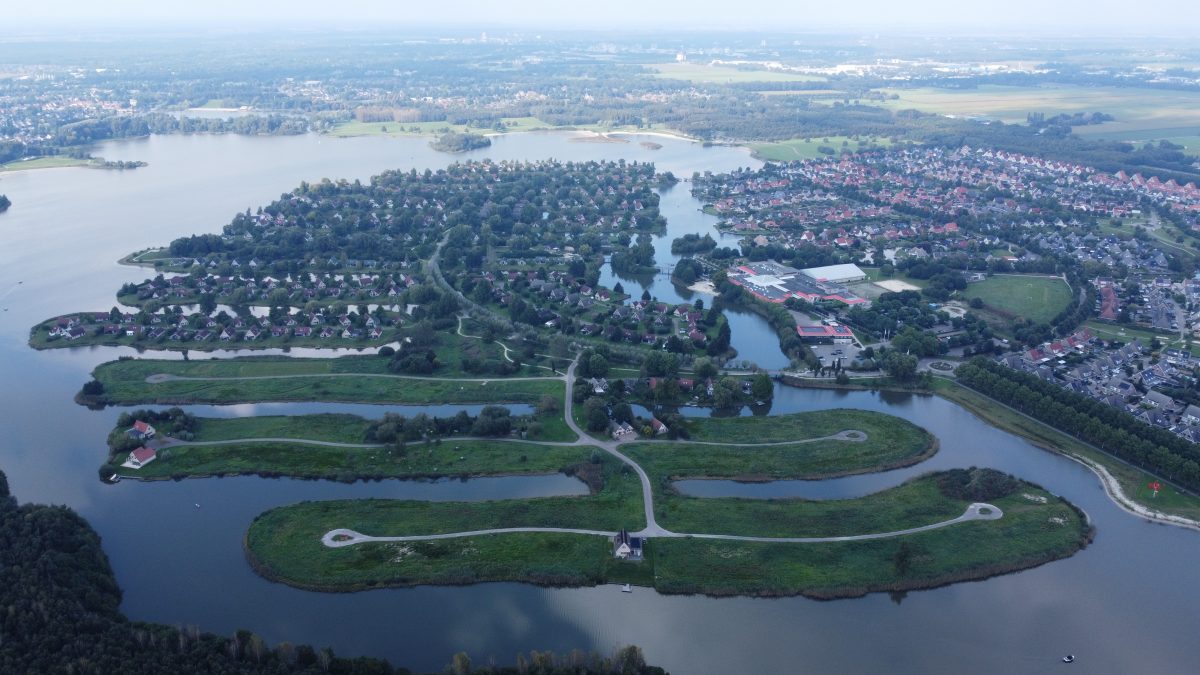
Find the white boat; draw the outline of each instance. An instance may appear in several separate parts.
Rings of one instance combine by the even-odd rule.
[[[1062,657],[1062,662],[1066,663],[1070,663],[1074,662],[1075,658],[1073,654],[1067,654],[1069,655]]]
[[[621,588],[621,592],[626,593],[632,593],[633,591],[631,584],[625,583]]]

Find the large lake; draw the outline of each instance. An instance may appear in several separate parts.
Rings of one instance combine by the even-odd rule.
[[[842,601],[661,596],[645,588],[624,595],[615,588],[547,589],[517,584],[382,590],[350,594],[314,594],[263,581],[244,562],[240,540],[255,514],[300,500],[374,496],[445,500],[514,498],[581,493],[581,484],[565,477],[510,477],[467,481],[339,483],[235,478],[107,486],[97,481],[96,468],[105,455],[103,440],[120,410],[90,411],[70,401],[95,364],[133,352],[107,347],[36,353],[25,345],[29,327],[48,316],[80,309],[108,309],[120,284],[143,279],[147,272],[114,264],[132,250],[196,232],[216,232],[238,211],[262,205],[305,180],[367,178],[385,169],[441,167],[455,158],[431,151],[421,139],[246,138],[231,136],[174,136],[104,144],[95,153],[110,159],[141,159],[151,165],[131,172],[67,169],[0,174],[0,192],[12,197],[13,209],[0,217],[0,381],[4,382],[0,464],[20,501],[66,504],[83,514],[99,532],[125,594],[122,608],[132,619],[191,625],[224,634],[246,627],[273,643],[284,640],[330,646],[340,655],[378,655],[414,669],[440,670],[454,652],[465,650],[477,661],[511,662],[520,651],[590,649],[606,652],[622,644],[640,644],[650,661],[677,673],[816,672],[1050,672],[1064,667],[1057,659],[1072,651],[1085,672],[1195,672],[1200,651],[1195,635],[1200,614],[1200,534],[1148,523],[1116,509],[1087,470],[990,427],[943,399],[902,395],[780,389],[770,414],[841,406],[885,411],[927,427],[941,439],[941,453],[918,468],[830,483],[820,489],[791,485],[751,488],[827,498],[872,492],[929,469],[980,464],[1006,470],[1061,494],[1087,511],[1099,528],[1096,543],[1075,557],[1025,572],[896,598],[883,594]],[[527,134],[497,138],[492,147],[466,156],[518,159],[618,159],[651,161],[679,176],[758,165],[742,150],[658,139],[664,147],[571,142],[568,134]],[[670,265],[669,239],[681,232],[704,231],[712,225],[682,183],[662,194],[672,233],[658,240],[659,264]],[[783,364],[771,332],[753,315],[735,316],[732,341],[744,357],[767,367]],[[306,404],[204,410],[227,415],[337,410],[376,415],[388,408]],[[691,299],[660,276],[643,283],[662,299]],[[694,489],[736,489],[718,484]]]

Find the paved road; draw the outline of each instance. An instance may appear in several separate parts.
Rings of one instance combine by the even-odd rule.
[[[664,530],[652,535],[643,530],[634,536],[645,536],[773,543],[829,543],[890,538],[942,528],[959,523],[980,520],[996,520],[1003,517],[1003,511],[993,505],[985,503],[972,503],[960,517],[923,526],[890,532],[830,537],[757,537],[732,535],[676,533]],[[516,527],[427,535],[395,536],[369,536],[350,529],[340,528],[329,531],[321,539],[325,546],[334,548],[369,542],[405,542],[439,540],[498,534],[549,532],[614,537],[615,532],[568,528]]]
[[[638,476],[641,484],[646,526],[632,535],[644,537],[695,538],[716,540],[779,543],[823,543],[887,538],[931,530],[973,520],[995,520],[1003,517],[1003,512],[992,504],[972,503],[961,516],[946,521],[898,531],[834,537],[761,537],[715,534],[697,534],[673,532],[659,525],[655,518],[652,486],[649,476],[639,464],[618,450],[621,442],[594,438],[575,423],[573,416],[573,390],[578,362],[578,355],[571,363],[565,374],[566,386],[564,417],[569,428],[579,436],[578,441],[561,444],[598,447],[632,468]],[[569,528],[518,527],[489,529],[452,533],[387,537],[370,536],[344,528],[331,530],[322,537],[323,544],[330,547],[341,547],[367,542],[400,542],[438,540],[495,534],[550,532],[612,537],[615,532]],[[853,441],[865,440],[867,434],[853,430],[846,430],[824,438],[754,444],[764,446],[791,444],[830,439]],[[729,444],[703,442],[707,445],[733,445]]]
[[[638,536],[668,536],[672,533],[657,524],[654,511],[652,486],[649,477],[642,467],[617,449],[618,443],[608,440],[595,439],[577,425],[573,417],[573,398],[572,394],[576,376],[575,374],[578,363],[578,356],[571,363],[566,372],[565,419],[568,427],[578,435],[581,440],[587,440],[629,466],[637,473],[642,487],[646,528],[634,534]]]
[[[728,447],[766,447],[804,444],[832,440],[851,442],[862,442],[867,440],[868,436],[865,432],[857,430],[844,430],[834,434],[822,437],[795,440],[755,443],[729,442],[719,442],[683,440],[638,439],[617,441],[617,444],[635,443],[681,444]]]

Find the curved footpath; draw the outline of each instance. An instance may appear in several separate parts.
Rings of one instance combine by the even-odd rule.
[[[565,419],[570,429],[580,436],[578,440],[567,445],[586,445],[600,448],[630,467],[637,473],[642,487],[646,528],[630,534],[641,537],[698,538],[718,540],[775,543],[826,543],[889,538],[946,527],[958,523],[976,520],[996,520],[1003,517],[1003,511],[993,505],[984,503],[972,503],[960,517],[932,524],[898,531],[834,537],[760,537],[714,534],[675,533],[660,526],[655,519],[652,486],[648,475],[640,465],[617,449],[621,442],[593,438],[576,424],[573,417],[573,399],[572,394],[578,357],[571,364],[566,372]],[[322,536],[322,543],[328,547],[343,547],[365,542],[402,542],[435,540],[508,533],[550,532],[612,537],[616,532],[566,528],[519,527],[515,528],[499,528],[442,534],[381,537],[367,535],[344,528],[333,529]],[[864,432],[846,430],[825,438],[754,445],[777,445],[831,439],[854,441],[865,439]]]
[[[351,443],[289,437],[252,437],[207,441],[183,441],[167,436],[161,436],[159,442],[153,444],[155,448],[234,445],[251,443],[278,442],[352,449],[378,448],[387,447],[387,443]],[[723,447],[766,447],[796,445],[832,440],[851,442],[862,442],[868,438],[865,432],[854,430],[845,430],[832,435],[807,439],[758,443],[725,443],[683,440],[637,439],[614,441],[613,445],[633,443],[673,444],[690,444]],[[444,442],[465,441],[515,443],[553,447],[596,447],[597,443],[590,437],[581,437],[573,441],[542,441],[503,437],[475,436],[452,436],[438,438]]]
[[[379,373],[326,373],[241,376],[208,377],[204,376],[182,376],[164,373],[159,373],[146,376],[145,383],[156,384],[174,381],[232,381],[335,377],[357,377],[446,382],[485,383],[501,381],[562,381],[564,376],[540,376],[477,378],[457,378],[417,376]]]
[[[973,503],[958,517],[928,525],[890,532],[828,537],[762,537],[697,533],[678,533],[661,529],[655,536],[667,538],[686,538],[771,543],[832,543],[890,538],[942,528],[959,523],[980,520],[996,520],[1003,517],[1003,511],[993,505],[985,503]],[[370,536],[345,528],[334,529],[323,535],[322,542],[326,547],[337,548],[368,542],[409,542],[439,540],[508,533],[562,533],[614,537],[616,532],[568,528],[528,527],[500,528],[428,535],[394,536]],[[633,536],[650,536],[643,530]]]

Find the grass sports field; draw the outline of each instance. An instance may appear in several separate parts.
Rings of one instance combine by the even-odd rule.
[[[1064,281],[1058,278],[1026,276],[992,276],[984,281],[970,284],[964,293],[968,299],[980,298],[989,309],[1015,317],[1022,317],[1038,322],[1049,322],[1070,303],[1072,291]]]

